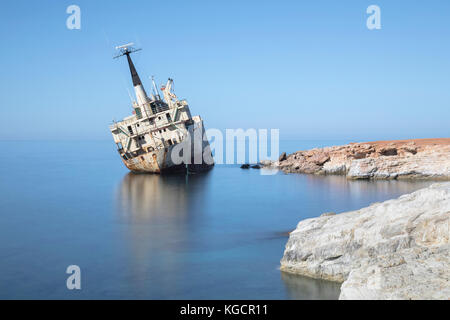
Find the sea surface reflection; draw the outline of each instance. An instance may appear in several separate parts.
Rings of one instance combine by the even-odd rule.
[[[344,177],[286,174],[261,175],[259,170],[242,170],[237,166],[216,166],[210,173],[185,176],[164,176],[129,173],[121,164],[110,141],[86,142],[2,142],[0,146],[16,156],[0,158],[0,279],[0,298],[61,299],[336,299],[339,293],[339,284],[305,278],[280,272],[279,266],[289,231],[293,230],[299,221],[331,211],[338,213],[361,208],[375,202],[391,199],[426,186],[432,182],[384,181],[348,181]],[[66,267],[73,264],[80,266],[82,273],[82,291],[66,290]],[[302,149],[301,142],[294,142],[292,148]],[[306,143],[304,149],[318,143]],[[322,145],[338,143],[322,142]]]
[[[325,211],[341,211],[360,208],[362,203],[367,205],[389,195],[406,193],[428,183],[414,183],[402,181],[381,181],[377,182],[351,181],[339,176],[287,175],[263,176],[257,171],[244,171],[234,167],[216,167],[213,171],[203,174],[184,176],[163,176],[127,173],[123,178],[117,193],[117,213],[124,227],[124,234],[129,247],[131,278],[136,280],[134,289],[147,297],[160,298],[172,297],[183,298],[244,298],[260,297],[266,298],[313,299],[337,299],[340,285],[332,282],[310,279],[277,271],[288,233],[302,217],[316,216]]]

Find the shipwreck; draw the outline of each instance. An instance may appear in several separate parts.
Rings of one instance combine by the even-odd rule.
[[[127,58],[136,97],[132,102],[133,113],[119,122],[114,121],[110,128],[118,152],[123,162],[128,169],[134,172],[163,173],[175,172],[192,173],[208,170],[213,167],[214,162],[201,117],[191,115],[187,100],[179,100],[173,92],[173,80],[169,78],[165,86],[161,86],[162,98],[152,76],[152,93],[149,97],[144,88],[131,58],[130,54],[141,49],[134,49],[131,44],[115,47],[120,53],[115,58],[123,56]]]

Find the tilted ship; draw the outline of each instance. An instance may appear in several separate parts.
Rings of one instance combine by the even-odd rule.
[[[134,49],[131,44],[116,47],[121,53],[115,57],[126,56],[128,63],[137,101],[132,101],[133,114],[118,122],[114,122],[109,127],[117,146],[117,150],[123,162],[128,169],[134,172],[164,173],[169,172],[185,172],[193,173],[208,170],[214,165],[209,143],[206,136],[201,116],[191,116],[190,110],[186,100],[179,100],[172,91],[173,85],[173,80],[169,78],[166,85],[161,87],[163,100],[160,96],[159,91],[152,76],[152,93],[149,97],[144,88],[131,58],[130,54],[141,49]]]

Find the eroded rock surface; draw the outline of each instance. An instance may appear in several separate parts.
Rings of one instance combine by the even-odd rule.
[[[439,183],[393,200],[375,204],[359,210],[335,215],[326,214],[319,217],[302,221],[290,235],[281,263],[281,270],[312,277],[342,282],[340,299],[450,299],[450,182]]]
[[[262,165],[276,167],[287,173],[337,174],[345,175],[350,179],[433,179],[450,180],[450,137],[440,139],[425,139],[369,142],[365,143],[352,143],[347,145],[321,148],[296,152],[287,156],[283,154],[277,162],[263,161]]]

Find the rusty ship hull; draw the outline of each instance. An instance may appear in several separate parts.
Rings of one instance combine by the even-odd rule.
[[[153,173],[158,174],[181,173],[197,173],[210,170],[215,165],[210,151],[210,147],[208,141],[198,140],[194,142],[186,141],[185,145],[190,151],[191,156],[185,161],[180,162],[173,159],[180,159],[180,148],[178,148],[179,144],[170,146],[156,150],[150,151],[128,159],[121,157],[124,164],[129,170],[135,173]],[[205,135],[202,123],[201,123],[194,126],[193,131],[189,132],[191,138],[192,137],[197,136],[195,130],[201,130],[201,138]],[[201,144],[202,148],[195,148],[195,143]],[[202,159],[199,163],[198,159]],[[183,144],[184,140],[180,143]]]

